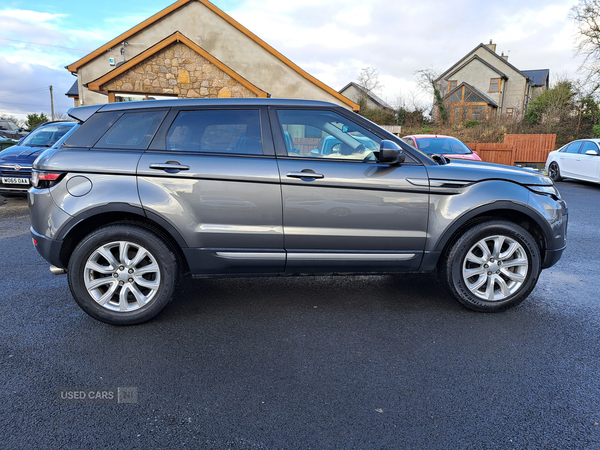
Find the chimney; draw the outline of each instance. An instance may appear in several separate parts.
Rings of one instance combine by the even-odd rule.
[[[506,61],[508,60],[508,55],[504,55],[504,54],[502,51],[501,57]]]
[[[494,44],[493,45],[492,40],[491,38],[489,44],[486,44],[486,47],[491,50],[491,51],[495,53],[496,51],[496,44]]]

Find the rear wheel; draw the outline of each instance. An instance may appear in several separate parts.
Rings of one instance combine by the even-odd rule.
[[[511,222],[498,220],[484,222],[467,229],[449,249],[442,260],[441,275],[447,288],[454,297],[464,305],[472,310],[490,312],[502,311],[517,305],[526,299],[536,285],[541,268],[540,251],[536,242],[527,230]]]
[[[549,175],[552,180],[556,182],[563,180],[560,174],[560,169],[557,163],[556,162],[552,162],[549,167]]]
[[[169,303],[175,291],[179,275],[176,257],[167,244],[155,234],[139,226],[118,224],[102,227],[84,238],[74,251],[68,266],[69,285],[73,296],[82,309],[97,320],[116,325],[130,325],[144,322],[154,317]]]

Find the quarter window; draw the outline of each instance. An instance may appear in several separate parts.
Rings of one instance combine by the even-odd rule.
[[[285,143],[288,156],[301,157],[326,158],[375,161],[376,157],[374,153],[379,151],[380,138],[342,116],[330,111],[278,110],[278,116]]]
[[[145,150],[148,146],[151,140],[166,114],[167,110],[152,110],[154,111],[134,112],[129,112],[124,114],[102,137],[94,147],[96,148]]]
[[[167,135],[167,149],[175,151],[187,151],[205,153],[247,154],[262,154],[262,140],[260,128],[259,110],[197,110],[195,111],[183,111],[178,114]]]

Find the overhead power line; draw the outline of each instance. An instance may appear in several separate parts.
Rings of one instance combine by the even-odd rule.
[[[9,41],[39,46],[49,47],[62,49],[79,51],[84,52],[88,52],[89,54],[89,50],[80,49],[67,47],[52,45],[32,42],[6,38],[0,38],[0,40]]]

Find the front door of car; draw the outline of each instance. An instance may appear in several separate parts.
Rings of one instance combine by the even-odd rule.
[[[576,171],[579,175],[587,180],[598,182],[599,180],[600,156],[596,155],[587,155],[586,152],[592,150],[598,153],[599,151],[598,147],[593,141],[585,141],[582,146],[577,163]]]
[[[315,273],[389,271],[415,270],[419,267],[425,246],[429,199],[428,187],[411,183],[411,179],[427,180],[427,171],[421,164],[409,157],[404,164],[383,164],[378,162],[376,155],[381,138],[338,112],[329,110],[279,109],[270,112],[281,180],[283,207],[284,246],[287,252],[286,273]],[[321,148],[323,141],[333,139],[340,142],[329,156],[313,150]]]
[[[268,127],[267,111],[259,108],[205,109],[171,111],[146,153],[142,157],[138,166],[138,183],[140,199],[148,215],[153,218],[158,217],[178,231],[185,242],[182,246],[194,275],[227,274],[278,273],[284,271],[285,253],[283,249],[282,208],[278,169]]]

